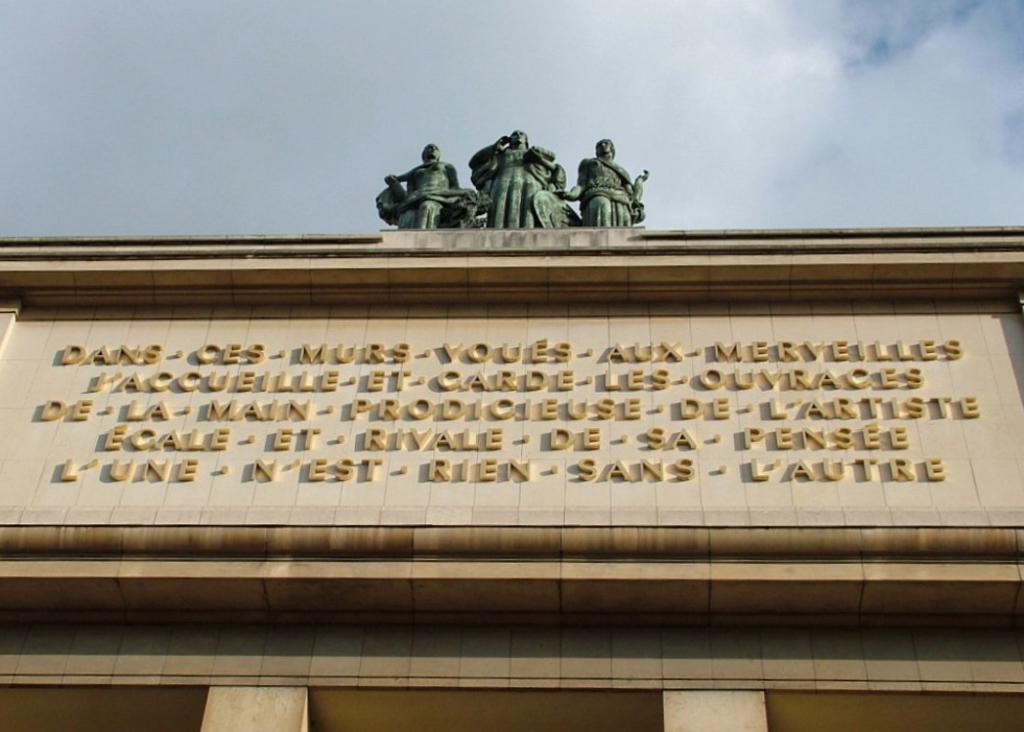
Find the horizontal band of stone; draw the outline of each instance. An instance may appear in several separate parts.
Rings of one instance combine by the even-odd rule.
[[[70,558],[0,562],[0,621],[168,621],[182,619],[212,622],[403,622],[679,624],[733,624],[869,626],[914,624],[1012,627],[1024,616],[1021,567],[1017,562],[755,561],[750,562],[378,560],[111,560]]]
[[[56,253],[103,259],[108,252],[130,253],[140,257],[160,257],[169,253],[205,251],[211,256],[236,256],[270,250],[280,252],[308,252],[311,248],[334,252],[340,247],[362,247],[381,243],[384,237],[380,234],[300,235],[157,236],[69,237],[0,237],[0,260],[27,256],[50,257]]]
[[[596,250],[642,249],[646,252],[756,250],[763,245],[777,251],[782,241],[787,251],[917,251],[938,249],[949,251],[1015,251],[1024,248],[1024,227],[970,227],[954,228],[771,229],[767,230],[655,230],[614,228],[543,230],[482,230],[386,231],[374,234],[239,235],[215,236],[0,237],[0,259],[43,258],[72,255],[95,259],[130,256],[150,259],[189,253],[215,258],[244,255],[309,256],[311,252],[341,256],[399,254],[444,256],[449,252],[482,252],[505,256],[527,255],[536,250],[561,250],[581,254]]]
[[[530,302],[612,300],[661,301],[667,299],[847,298],[998,297],[1015,295],[1024,276],[1024,235],[1020,229],[949,230],[903,229],[862,232],[703,232],[640,232],[628,229],[609,230],[400,232],[365,237],[150,239],[49,240],[0,239],[0,296],[18,297],[28,304],[90,303],[95,304],[265,303],[270,293],[274,303],[456,301],[467,298],[504,303],[511,297],[530,298]]]
[[[301,526],[285,527],[233,526],[64,526],[0,526],[0,556],[7,558],[85,557],[102,558],[168,558],[419,559],[512,559],[535,560],[582,559],[623,560],[815,560],[1016,560],[1024,556],[1024,529],[982,527],[769,528],[635,527],[428,527],[404,526],[354,527]]]
[[[909,628],[885,629],[668,628],[441,625],[200,625],[192,623],[163,625],[35,624],[5,627],[0,642],[0,678],[4,685],[243,685],[247,686],[306,685],[318,687],[519,688],[651,689],[724,688],[795,690],[1021,693],[1024,688],[1024,632],[1013,630]]]
[[[1024,614],[1019,532],[999,529],[719,529],[559,528],[499,529],[485,528],[8,527],[1,531],[0,620],[206,621],[359,622],[587,623],[673,624],[884,625],[915,623],[1010,627]]]

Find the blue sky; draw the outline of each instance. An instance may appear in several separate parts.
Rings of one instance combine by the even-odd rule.
[[[529,131],[531,142],[554,150],[571,175],[601,137],[615,139],[619,162],[635,173],[647,167],[647,227],[657,229],[877,226],[1024,225],[1024,0],[672,0],[604,1],[392,0],[388,2],[209,0],[0,0],[0,236],[54,235],[357,232],[382,229],[373,202],[386,174],[408,170],[426,142],[436,142],[468,186],[467,160],[473,152],[517,127]]]

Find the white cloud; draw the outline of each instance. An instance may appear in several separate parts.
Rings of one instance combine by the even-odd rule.
[[[408,169],[426,141],[438,142],[466,182],[471,152],[518,126],[530,132],[532,142],[555,150],[570,173],[600,137],[611,136],[627,169],[651,169],[647,191],[650,228],[1016,224],[1024,194],[1024,11],[1012,0],[983,2],[691,1],[474,2],[470,0],[374,3],[176,2],[68,0],[43,4],[0,2],[0,235],[41,234],[362,231],[381,228],[372,203],[386,173]]]

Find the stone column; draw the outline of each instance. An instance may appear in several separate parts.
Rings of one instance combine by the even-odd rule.
[[[200,732],[308,732],[307,688],[303,687],[210,687]]]
[[[665,732],[768,732],[764,691],[718,691],[685,691],[663,692],[664,726]]]

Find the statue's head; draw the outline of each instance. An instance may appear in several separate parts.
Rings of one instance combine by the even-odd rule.
[[[611,139],[602,139],[596,143],[596,146],[595,150],[597,157],[609,157],[614,158],[615,154],[615,146]]]
[[[517,146],[527,147],[529,146],[527,134],[521,130],[514,130],[509,136],[512,146]]]
[[[425,146],[422,152],[422,159],[424,163],[440,161],[440,149],[436,144],[430,143]]]

